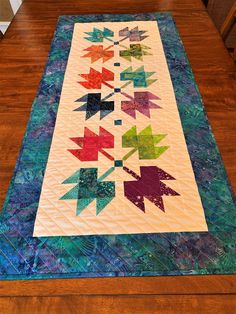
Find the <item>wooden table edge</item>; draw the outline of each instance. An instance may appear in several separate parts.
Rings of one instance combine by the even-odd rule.
[[[190,276],[168,276],[146,277],[109,277],[65,279],[46,279],[24,280],[5,280],[0,281],[0,297],[5,296],[46,296],[75,295],[133,295],[143,295],[194,294],[236,294],[236,275],[194,275]]]

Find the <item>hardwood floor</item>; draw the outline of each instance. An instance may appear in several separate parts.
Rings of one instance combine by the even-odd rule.
[[[236,189],[236,103],[235,65],[224,46],[219,34],[200,0],[115,0],[111,1],[83,0],[25,0],[0,44],[0,180],[1,184],[0,197],[0,206],[2,205],[15,164],[25,130],[31,108],[46,61],[58,15],[71,14],[100,13],[130,13],[160,11],[171,11],[174,17],[182,39],[204,102],[208,116],[234,190]],[[236,276],[230,274],[224,276],[207,276],[124,278],[73,279],[61,280],[11,281],[0,282],[0,313],[137,313],[236,313]]]

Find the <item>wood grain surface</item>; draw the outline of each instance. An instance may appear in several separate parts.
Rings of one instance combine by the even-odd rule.
[[[236,88],[235,80],[236,74],[234,62],[228,54],[219,34],[200,0],[105,0],[101,1],[93,0],[25,0],[0,44],[0,208],[3,203],[14,168],[24,134],[30,111],[44,68],[58,16],[67,14],[124,13],[136,13],[164,11],[168,11],[173,14],[189,59],[206,108],[207,113],[231,182],[236,191]],[[236,276],[232,275],[208,276],[124,278],[107,278],[23,281],[0,281],[0,313],[142,313],[236,313]]]
[[[191,296],[183,295],[173,296],[175,295],[161,296],[110,296],[80,296],[76,297],[72,296],[62,297],[52,297],[14,298],[16,297],[6,298],[1,301],[1,308],[4,314],[9,313],[13,314],[18,313],[32,313],[36,314],[55,313],[72,313],[85,314],[89,313],[104,314],[131,314],[129,313],[138,314],[160,313],[169,314],[180,314],[205,313],[209,314],[224,313],[228,313],[232,314],[236,304],[236,300],[227,295],[222,295],[218,296],[214,295],[208,296],[201,296],[195,295]]]

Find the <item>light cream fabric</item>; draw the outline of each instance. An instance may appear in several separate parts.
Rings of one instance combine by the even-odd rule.
[[[34,228],[34,236],[58,236],[104,234],[114,234],[204,231],[208,230],[204,216],[204,212],[192,168],[183,133],[174,93],[162,45],[157,23],[153,21],[141,22],[91,23],[79,23],[75,24],[71,49],[65,75],[55,128]],[[68,138],[83,136],[85,126],[98,134],[100,125],[115,136],[115,148],[106,150],[119,160],[131,149],[122,148],[122,135],[134,125],[140,131],[150,124],[154,134],[167,134],[166,138],[160,142],[159,146],[166,145],[171,147],[156,160],[139,160],[138,153],[133,154],[125,163],[127,167],[139,174],[139,167],[155,165],[164,170],[177,180],[163,181],[168,186],[178,192],[181,196],[163,196],[165,213],[145,198],[146,213],[144,213],[124,196],[123,180],[130,181],[135,180],[119,167],[104,180],[115,181],[116,187],[116,197],[96,216],[96,201],[92,202],[81,214],[76,215],[76,200],[59,200],[63,195],[76,185],[61,183],[80,168],[98,167],[99,176],[113,166],[113,162],[100,154],[97,162],[82,162],[70,153],[67,149],[80,148]],[[100,90],[87,90],[77,82],[84,80],[78,75],[89,73],[90,66],[99,71],[104,67],[115,73],[115,86],[119,87],[125,82],[120,82],[120,72],[131,66],[134,70],[143,65],[146,71],[153,71],[157,72],[150,78],[158,80],[147,88],[136,89],[131,85],[127,86],[123,91],[131,95],[136,91],[150,91],[162,99],[156,102],[163,109],[151,110],[151,119],[138,112],[135,119],[121,111],[121,100],[128,100],[118,92],[110,99],[115,101],[115,110],[100,121],[99,113],[85,121],[85,112],[78,112],[72,111],[83,104],[74,101],[89,92],[100,92]],[[150,47],[149,52],[153,55],[144,56],[143,61],[132,58],[132,63],[119,56],[120,47],[114,45],[115,57],[104,63],[100,60],[91,64],[90,58],[81,58],[86,53],[84,49],[94,44],[102,44],[106,47],[112,44],[108,40],[103,43],[92,43],[85,39],[85,32],[91,32],[94,26],[102,30],[105,26],[115,32],[115,38],[119,39],[118,31],[126,26],[132,28],[138,26],[140,30],[146,30],[148,37],[140,43]],[[104,85],[101,91],[104,97],[112,91]],[[114,120],[120,118],[123,122],[122,126],[114,126]],[[113,62],[120,62],[121,66],[116,68]],[[126,40],[121,43],[127,46],[131,43]]]

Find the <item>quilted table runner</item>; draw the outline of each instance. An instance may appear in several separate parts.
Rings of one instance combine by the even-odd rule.
[[[48,61],[33,107],[18,161],[0,219],[0,279],[19,279],[69,277],[130,276],[232,273],[236,270],[235,241],[236,212],[232,192],[193,77],[188,61],[171,15],[167,13],[153,14],[135,15],[111,15],[65,16],[59,18]]]

